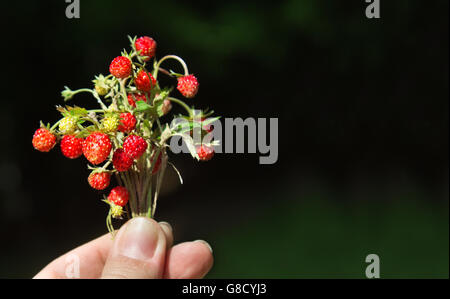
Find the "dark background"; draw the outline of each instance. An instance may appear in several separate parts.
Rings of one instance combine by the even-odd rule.
[[[366,19],[364,0],[342,1],[311,0],[266,2],[220,1],[81,1],[81,19],[65,18],[66,2],[60,1],[11,1],[1,9],[7,23],[2,30],[2,83],[0,181],[0,277],[31,277],[55,257],[106,232],[105,219],[107,208],[100,200],[103,193],[93,191],[87,184],[86,159],[68,160],[61,155],[58,147],[46,155],[33,150],[30,139],[41,121],[54,123],[59,117],[53,106],[63,103],[60,93],[64,85],[74,88],[89,87],[95,74],[107,74],[110,61],[129,45],[127,35],[150,35],[158,42],[157,55],[176,54],[184,58],[200,81],[201,89],[192,103],[199,108],[209,107],[224,117],[279,118],[279,161],[273,165],[259,165],[257,154],[218,154],[208,163],[197,163],[187,155],[170,155],[184,176],[185,184],[180,186],[174,173],[169,170],[156,215],[157,220],[169,221],[173,225],[177,242],[203,238],[214,247],[215,264],[208,278],[257,278],[364,277],[367,255],[374,252],[380,256],[382,277],[448,277],[448,65],[448,1],[381,0],[381,19]],[[96,101],[86,95],[79,95],[74,104],[95,108]]]

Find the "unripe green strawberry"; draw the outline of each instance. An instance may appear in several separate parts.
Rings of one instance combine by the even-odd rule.
[[[108,89],[100,85],[95,85],[95,89],[97,93],[101,96],[103,96],[107,94],[108,93]]]
[[[77,118],[72,116],[66,116],[60,121],[59,126],[59,130],[63,135],[71,134],[76,130],[77,126]]]
[[[105,117],[102,121],[102,131],[106,133],[111,133],[116,131],[119,124],[119,119],[118,117],[114,115],[112,115]]]
[[[109,91],[110,90],[110,86],[107,84],[111,84],[111,79],[107,79],[102,75],[100,74],[98,77],[97,75],[93,81],[92,81],[95,85],[95,89],[97,93],[101,96],[102,96],[106,95]]]

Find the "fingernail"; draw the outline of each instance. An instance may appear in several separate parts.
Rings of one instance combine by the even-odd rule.
[[[163,229],[167,229],[169,232],[173,231],[172,227],[168,222],[162,221],[163,222],[159,222],[160,226],[164,227],[163,228]]]
[[[196,240],[193,242],[199,242],[205,244],[211,252],[212,254],[213,250],[209,243],[203,240]]]
[[[120,255],[139,260],[147,260],[153,257],[158,246],[159,238],[159,228],[157,223],[153,220],[143,217],[138,217],[130,220],[126,225],[126,226],[119,231],[115,245],[114,255]]]

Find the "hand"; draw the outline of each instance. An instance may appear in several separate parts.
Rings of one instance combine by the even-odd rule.
[[[187,242],[172,246],[173,240],[172,226],[164,222],[158,223],[152,219],[142,217],[138,217],[130,220],[122,226],[113,241],[109,233],[81,246],[54,260],[33,278],[67,278],[67,269],[79,274],[80,278],[134,278],[138,279],[149,278],[185,278],[192,279],[204,277],[212,267],[213,259],[211,247],[204,241]]]

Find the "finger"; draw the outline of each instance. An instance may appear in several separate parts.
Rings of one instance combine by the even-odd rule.
[[[120,229],[116,237],[102,273],[102,278],[132,278],[136,279],[151,278],[161,278],[164,270],[166,251],[166,237],[160,225],[153,219],[142,217],[138,217],[130,220]]]
[[[105,262],[113,243],[111,234],[106,234],[77,248],[61,256],[53,261],[38,273],[34,278],[84,278],[99,278],[102,272]]]
[[[172,247],[174,238],[173,235],[173,230],[171,225],[167,222],[159,222],[159,224],[161,227],[165,235],[166,239],[166,248],[169,249]]]
[[[213,259],[212,250],[209,244],[202,240],[191,242],[187,242],[176,245],[169,250],[166,260],[166,265],[164,274],[164,278],[191,279],[203,278],[209,271],[213,264]]]

